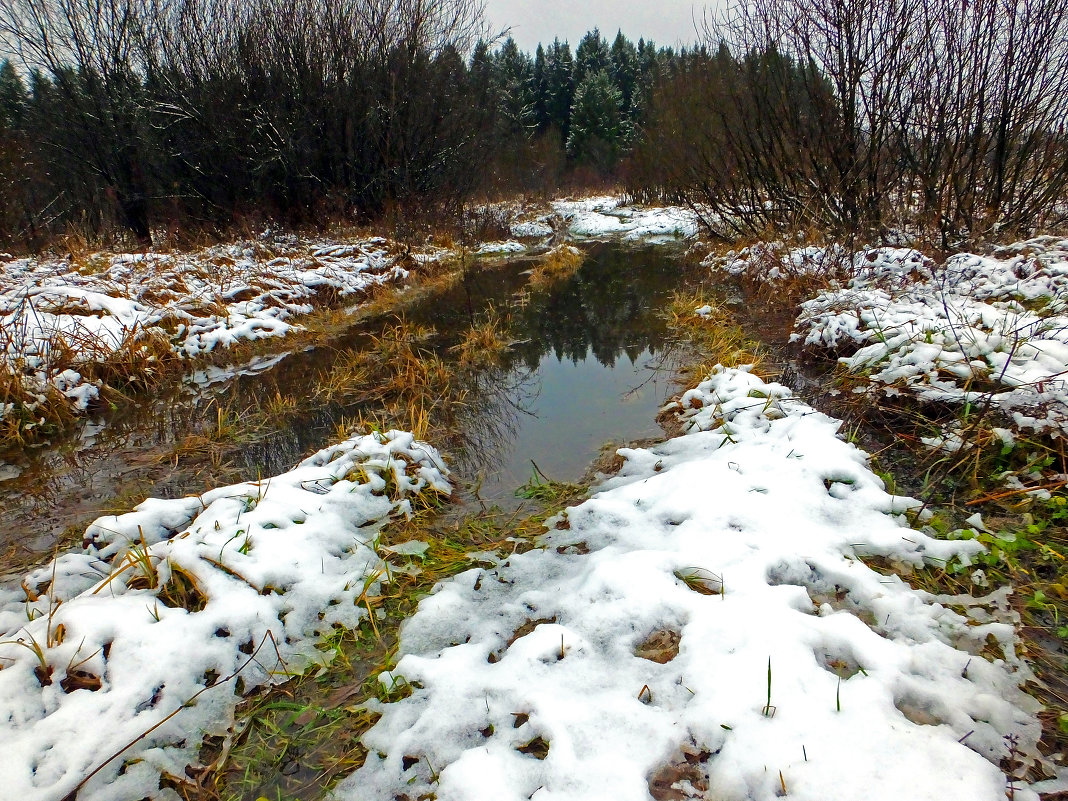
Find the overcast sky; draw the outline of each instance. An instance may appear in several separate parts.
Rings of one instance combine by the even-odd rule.
[[[495,30],[510,26],[512,35],[521,49],[532,53],[539,42],[548,43],[555,37],[569,41],[573,50],[585,33],[596,26],[610,42],[618,29],[635,42],[641,37],[661,45],[692,44],[696,38],[694,19],[700,20],[705,6],[714,0],[603,0],[484,0],[488,19]]]

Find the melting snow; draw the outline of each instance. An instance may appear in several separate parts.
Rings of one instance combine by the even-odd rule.
[[[613,237],[631,241],[663,242],[696,236],[698,228],[697,217],[688,209],[677,207],[640,207],[623,205],[620,197],[604,196],[579,200],[553,201],[552,207],[566,222],[569,233],[574,237],[592,239]]]
[[[366,611],[357,605],[364,591],[374,594],[386,568],[376,552],[378,530],[392,516],[407,514],[412,494],[451,491],[437,452],[400,431],[354,438],[316,453],[289,472],[264,481],[218,488],[201,496],[170,500],[149,499],[128,514],[100,518],[86,531],[86,552],[65,555],[26,577],[23,591],[0,590],[0,741],[3,745],[5,797],[34,801],[58,801],[113,754],[134,743],[88,782],[78,795],[80,801],[135,801],[142,798],[178,799],[172,790],[159,790],[160,772],[182,777],[206,733],[223,733],[232,722],[238,680],[244,690],[285,678],[287,672],[322,658],[313,643],[336,624],[354,628]],[[194,584],[203,600],[190,610],[174,603],[173,580]]]
[[[676,407],[688,432],[649,450],[624,449],[625,467],[587,502],[567,510],[537,548],[489,569],[471,570],[439,586],[401,630],[402,659],[386,680],[411,682],[412,696],[380,708],[384,717],[366,736],[369,760],[336,790],[336,799],[366,801],[433,795],[441,801],[554,799],[648,801],[652,786],[675,793],[659,798],[773,799],[783,790],[799,801],[886,799],[1004,801],[1007,779],[998,766],[1012,734],[1028,759],[1037,759],[1035,705],[1018,687],[1030,674],[1015,656],[1013,626],[984,613],[966,617],[949,606],[982,605],[973,599],[939,599],[913,590],[896,575],[881,575],[859,559],[861,555],[913,566],[976,553],[974,541],[940,541],[907,527],[903,514],[919,502],[890,495],[868,468],[865,454],[835,436],[840,423],[805,406],[786,389],[741,370],[718,369]],[[989,637],[1003,656],[980,657]],[[1016,799],[1038,798],[1017,785]],[[982,600],[1004,608],[1004,596]]]

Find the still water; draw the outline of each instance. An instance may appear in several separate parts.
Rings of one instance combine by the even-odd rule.
[[[511,346],[501,364],[475,375],[455,430],[442,446],[458,481],[485,501],[504,506],[516,504],[515,490],[532,476],[533,464],[556,481],[578,481],[605,443],[622,444],[660,434],[655,415],[673,389],[672,378],[680,350],[671,338],[662,312],[672,294],[687,278],[685,263],[665,246],[638,249],[596,244],[575,276],[536,292],[525,291],[532,260],[474,269],[451,289],[410,302],[403,312],[407,319],[437,331],[429,344],[446,359],[466,328],[492,309],[508,321]],[[342,417],[376,410],[324,403],[311,390],[341,352],[365,346],[367,334],[381,329],[386,320],[361,323],[327,346],[260,360],[232,374],[216,370],[200,371],[150,398],[137,398],[89,419],[72,435],[43,447],[9,455],[0,473],[0,575],[37,554],[43,557],[69,528],[78,530],[99,514],[128,509],[146,496],[174,497],[235,481],[269,476],[288,469],[303,456],[335,440]],[[209,426],[220,409],[256,409],[277,394],[296,397],[297,409],[281,427],[244,437],[220,459],[174,458],[175,444]]]

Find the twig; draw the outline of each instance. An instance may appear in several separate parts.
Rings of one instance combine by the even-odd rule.
[[[1048,490],[1057,489],[1068,484],[1068,480],[1044,485],[1040,485],[1029,487],[1024,487],[1002,492],[985,495],[967,502],[965,506],[971,506],[1020,494],[1042,490]]]
[[[208,690],[222,685],[237,677],[248,665],[252,663],[269,638],[273,643],[280,662],[284,665],[280,655],[277,643],[272,632],[268,630],[255,650],[249,656],[234,672],[213,684],[203,687],[187,699],[176,709],[125,745],[102,762],[80,781],[61,801],[77,801],[77,796],[80,790],[98,773],[105,767],[137,743],[180,713],[184,709],[188,707],[202,694]]]

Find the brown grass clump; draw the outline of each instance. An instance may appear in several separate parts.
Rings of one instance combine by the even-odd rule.
[[[459,366],[463,369],[477,368],[491,366],[499,363],[510,344],[506,335],[507,323],[494,309],[489,314],[483,322],[472,325],[464,334],[462,341],[451,350],[457,354]]]
[[[771,372],[765,369],[765,351],[759,344],[747,336],[743,330],[721,306],[699,291],[693,292],[676,292],[667,310],[671,327],[686,338],[697,351],[698,362],[679,371],[696,377],[697,381],[703,380],[717,363],[727,367],[753,365],[754,374],[765,376]],[[697,314],[695,310],[706,307],[710,309],[704,315]]]
[[[224,456],[235,443],[254,436],[257,431],[261,429],[268,416],[253,414],[251,409],[239,410],[216,404],[216,413],[214,419],[202,430],[196,433],[187,435],[174,445],[166,458],[173,461],[176,466],[181,459],[209,459],[214,468],[221,466]],[[205,411],[206,417],[210,405]]]
[[[25,446],[48,436],[71,423],[75,418],[75,413],[69,401],[53,385],[38,389],[30,386],[18,365],[0,362],[0,450]]]
[[[542,289],[572,277],[582,265],[585,259],[585,253],[572,245],[560,245],[547,253],[531,273],[529,284],[532,289]]]
[[[341,355],[330,371],[320,376],[316,394],[328,401],[355,403],[373,403],[384,408],[381,418],[360,421],[376,429],[402,427],[423,440],[429,432],[429,410],[435,408],[446,409],[463,401],[468,391],[459,385],[453,369],[425,345],[437,333],[432,329],[412,324],[402,318],[397,319],[380,334],[370,337],[369,347]]]

